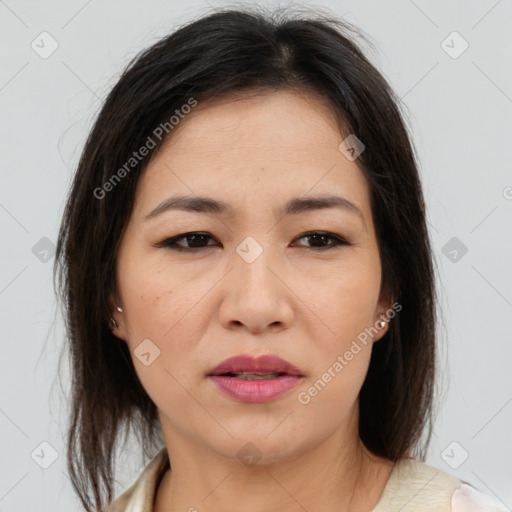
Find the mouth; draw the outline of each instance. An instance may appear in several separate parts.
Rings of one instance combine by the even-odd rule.
[[[220,376],[230,377],[248,380],[267,379],[277,378],[287,374],[286,373],[264,372],[236,372],[238,373],[226,372],[228,373],[217,374]]]
[[[277,356],[267,355],[256,358],[246,355],[229,358],[211,370],[207,375],[221,392],[231,398],[241,402],[260,403],[267,402],[278,398],[297,386],[300,381],[305,377],[304,373],[298,368]]]
[[[265,355],[257,358],[247,355],[241,355],[227,359],[208,372],[207,376],[224,376],[249,380],[258,379],[278,378],[284,375],[299,377],[305,376],[301,370],[285,360],[273,355]]]

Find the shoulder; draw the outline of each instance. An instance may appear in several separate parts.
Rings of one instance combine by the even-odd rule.
[[[496,499],[478,490],[466,482],[462,482],[459,488],[455,490],[451,500],[452,512],[509,512],[509,509],[502,503]]]
[[[457,478],[436,468],[415,459],[404,458],[395,462],[393,469],[379,502],[372,512],[387,512],[393,510],[400,510],[404,512],[451,512],[450,500],[454,492],[462,482]]]
[[[395,462],[393,470],[380,499],[372,512],[385,512],[393,510],[399,510],[406,512],[499,512],[506,511],[506,508],[496,508],[496,504],[487,496],[475,489],[467,483],[448,473],[415,459],[405,458]]]
[[[169,465],[169,461],[166,448],[165,447],[160,450],[146,466],[134,483],[106,507],[105,512],[149,512],[153,510],[153,504],[156,490],[159,482]]]

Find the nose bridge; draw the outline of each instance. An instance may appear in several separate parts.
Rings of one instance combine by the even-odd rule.
[[[263,331],[267,326],[281,324],[290,324],[292,309],[287,297],[286,288],[276,275],[280,272],[279,258],[272,253],[272,249],[264,246],[253,237],[248,236],[237,246],[233,256],[232,264],[233,266],[221,309],[221,320],[224,325],[243,324],[253,331]]]
[[[259,237],[260,242],[254,236],[247,236],[236,248],[234,259],[235,278],[241,287],[247,294],[251,295],[255,293],[262,299],[264,295],[270,300],[276,292],[276,281],[278,281],[274,274],[279,265],[278,258],[274,257],[272,250],[266,243],[264,247],[263,237]]]

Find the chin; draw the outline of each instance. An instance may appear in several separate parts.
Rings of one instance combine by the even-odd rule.
[[[308,440],[306,438],[302,440],[294,439],[290,436],[291,432],[285,428],[278,433],[274,426],[263,431],[252,428],[248,428],[240,430],[234,430],[227,427],[228,431],[234,436],[230,438],[223,436],[222,442],[218,439],[214,440],[211,439],[206,441],[212,450],[223,457],[233,460],[237,460],[247,467],[260,466],[268,466],[292,458],[307,449]]]

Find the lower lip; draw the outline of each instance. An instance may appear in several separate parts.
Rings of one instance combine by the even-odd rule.
[[[224,393],[232,398],[245,402],[256,403],[262,403],[270,401],[279,397],[295,387],[301,379],[299,376],[285,375],[280,377],[264,379],[255,379],[251,380],[224,376],[209,376]]]

